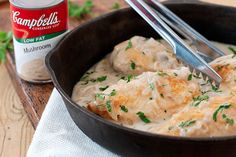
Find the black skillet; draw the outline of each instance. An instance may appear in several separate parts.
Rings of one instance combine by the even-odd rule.
[[[123,156],[132,156],[137,157],[141,156],[150,157],[152,156],[161,157],[236,157],[236,136],[211,138],[194,138],[172,137],[148,133],[126,128],[112,123],[77,105],[71,99],[72,89],[76,83],[87,70],[101,59],[108,53],[112,51],[115,45],[135,35],[158,38],[157,34],[131,9],[127,8],[104,15],[90,21],[76,28],[61,41],[54,50],[49,53],[46,58],[46,63],[52,77],[54,84],[62,96],[68,110],[72,118],[78,127],[91,139],[107,149]],[[168,7],[207,38],[213,40],[232,44],[236,44],[236,9],[229,7],[199,3],[189,3],[185,4],[167,4]]]

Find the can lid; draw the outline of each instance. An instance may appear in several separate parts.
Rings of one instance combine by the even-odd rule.
[[[63,1],[65,0],[10,0],[11,3],[15,6],[22,8],[34,9],[37,8],[44,8],[53,6],[58,4],[62,2]]]

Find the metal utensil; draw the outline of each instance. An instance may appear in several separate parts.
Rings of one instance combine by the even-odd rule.
[[[154,13],[158,14],[158,16],[170,26],[183,36],[190,41],[191,41],[191,45],[194,45],[196,48],[200,56],[202,57],[202,55],[209,56],[207,57],[215,59],[218,57],[225,55],[225,53],[223,52],[215,46],[203,36],[195,30],[180,18],[176,15],[170,10],[162,4],[156,0],[146,0],[146,2],[150,5],[156,10],[158,10]]]
[[[163,21],[161,19],[151,8],[151,7],[146,4],[143,0],[126,0],[127,3],[143,18],[148,22],[155,31],[161,35],[163,39],[167,41],[172,47],[177,58],[182,61],[182,62],[188,66],[189,66],[192,71],[194,70],[197,74],[202,74],[205,79],[208,77],[211,81],[214,81],[216,85],[219,85],[222,79],[208,64],[187,45],[174,31],[172,31],[170,27]]]

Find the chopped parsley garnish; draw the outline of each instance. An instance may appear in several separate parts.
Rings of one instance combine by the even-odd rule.
[[[131,48],[132,48],[133,44],[132,46],[132,43],[130,39],[128,42],[128,44],[125,50],[127,50]]]
[[[136,65],[132,60],[130,66],[132,70],[135,70],[136,66]]]
[[[127,83],[130,82],[133,77],[133,75],[128,75],[127,78]]]
[[[167,76],[168,74],[162,71],[160,71],[156,74],[158,75],[164,77],[162,76]]]
[[[90,72],[86,72],[80,79],[81,82],[84,82],[80,84],[84,85],[88,84],[90,80],[89,79]]]
[[[105,98],[105,94],[101,93],[98,93],[94,96],[97,98],[101,100],[104,100]]]
[[[146,123],[150,123],[151,121],[147,118],[143,112],[140,112],[136,113],[142,121]]]
[[[232,47],[228,47],[229,50],[234,54],[232,58],[234,58],[236,55],[236,50]]]
[[[112,111],[111,105],[111,101],[109,100],[107,101],[106,102],[106,107],[109,113],[110,112]]]
[[[97,79],[90,79],[89,81],[94,83],[95,81],[96,83]]]
[[[178,76],[178,74],[174,72],[174,74],[173,72],[174,76]]]
[[[93,6],[94,6],[92,1],[91,0],[87,0],[84,4],[80,6],[81,5],[78,5],[73,2],[69,1],[68,5],[69,9],[69,16],[72,17],[80,18],[84,15],[91,13]]]
[[[217,110],[213,113],[213,119],[216,123],[217,119],[217,117],[218,113],[224,111],[222,110],[228,109],[232,106],[231,105],[230,103],[226,103],[224,104],[219,106]]]
[[[106,85],[108,86],[100,87],[99,89],[100,91],[104,91],[110,86]]]
[[[116,92],[114,88],[111,93],[109,95],[107,94],[101,93],[97,93],[95,96],[95,98],[99,98],[100,100],[104,100],[105,98],[105,96],[115,96],[116,94]]]
[[[87,80],[85,80],[83,84],[82,82],[81,85],[86,85],[90,82]]]
[[[234,120],[233,119],[228,117],[227,115],[223,114],[222,117],[226,122],[227,123],[230,125],[233,125],[234,124]]]
[[[107,76],[102,76],[95,79],[96,78],[91,78],[90,80],[89,75],[95,72],[93,72],[93,70],[92,72],[88,72],[79,80],[85,82],[81,84],[84,85],[85,85],[89,83],[90,82],[94,82],[92,83],[98,82],[102,82],[106,80],[107,78]]]
[[[149,86],[151,89],[152,90],[156,89],[155,88],[155,84],[154,83],[150,83]]]
[[[123,76],[119,79],[126,80],[126,78],[127,77]]]
[[[206,101],[210,98],[209,97],[208,95],[200,95],[202,96],[194,97],[193,99],[194,103],[193,101],[192,106],[193,106],[197,107],[202,101]]]
[[[193,76],[194,75],[190,74],[188,76],[188,81],[191,81]]]
[[[225,65],[217,66],[217,70],[219,71],[223,69],[225,67],[229,66],[231,64],[227,64]]]
[[[115,96],[116,94],[116,90],[114,88],[111,93],[110,92],[109,96]]]
[[[100,78],[99,76],[96,80],[96,81],[101,82],[105,81],[107,78],[107,76],[101,76]]]
[[[220,88],[212,84],[211,87],[212,85],[212,91],[217,92],[223,92],[218,89]]]
[[[116,9],[114,10],[119,9],[120,9],[120,4],[117,2],[116,2],[112,5],[112,9]]]
[[[127,83],[131,81],[132,78],[133,80],[134,76],[129,74],[129,75],[126,76],[128,77],[122,76],[121,78],[122,80],[126,80],[127,82]]]
[[[196,120],[188,120],[184,122],[181,122],[179,125],[180,128],[185,128],[191,126],[196,123]]]
[[[128,111],[129,110],[125,107],[127,106],[121,105],[120,107],[122,111],[127,113]]]
[[[85,81],[89,76],[89,74],[85,74],[80,80],[81,81]]]

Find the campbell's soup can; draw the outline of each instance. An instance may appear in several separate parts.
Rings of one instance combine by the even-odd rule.
[[[67,0],[10,0],[11,18],[13,33],[13,39],[15,55],[16,69],[19,76],[23,79],[30,82],[39,83],[44,83],[50,81],[50,76],[46,68],[45,63],[45,57],[48,52],[53,49],[56,45],[63,37],[67,33],[68,29],[68,5]]]

